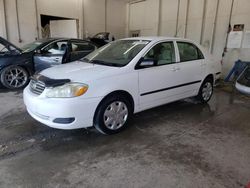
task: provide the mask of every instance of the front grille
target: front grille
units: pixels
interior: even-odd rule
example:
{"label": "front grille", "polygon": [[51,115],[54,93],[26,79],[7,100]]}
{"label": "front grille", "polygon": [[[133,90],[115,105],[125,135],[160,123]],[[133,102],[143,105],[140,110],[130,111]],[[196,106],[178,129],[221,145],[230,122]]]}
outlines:
{"label": "front grille", "polygon": [[30,84],[29,88],[30,86],[30,91],[35,94],[39,95],[42,94],[45,89],[45,84],[43,82],[36,80],[31,79]]}

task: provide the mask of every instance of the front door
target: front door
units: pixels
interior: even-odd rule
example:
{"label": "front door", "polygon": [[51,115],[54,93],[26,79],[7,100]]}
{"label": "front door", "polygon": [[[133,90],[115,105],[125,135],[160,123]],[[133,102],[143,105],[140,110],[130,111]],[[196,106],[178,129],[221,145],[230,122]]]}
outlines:
{"label": "front door", "polygon": [[[176,80],[177,75],[176,62],[176,50],[173,42],[164,42],[157,44],[151,49],[146,54],[141,61],[140,65],[136,67],[139,69],[139,99],[140,109],[142,110],[146,109],[166,103],[176,98],[177,90],[175,87],[178,84]],[[147,62],[155,62],[150,66],[142,66],[147,64]]]}
{"label": "front door", "polygon": [[40,52],[35,54],[34,57],[35,70],[37,71],[41,71],[42,70],[53,66],[62,64],[65,56],[65,53],[67,53],[68,45],[68,41],[55,41],[57,42],[53,42],[44,48],[40,50]]}

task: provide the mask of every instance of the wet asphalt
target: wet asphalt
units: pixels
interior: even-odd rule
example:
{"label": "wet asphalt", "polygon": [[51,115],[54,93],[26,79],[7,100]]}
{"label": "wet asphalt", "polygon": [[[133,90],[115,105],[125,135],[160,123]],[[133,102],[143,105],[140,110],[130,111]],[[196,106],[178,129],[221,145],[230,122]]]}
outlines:
{"label": "wet asphalt", "polygon": [[95,129],[66,131],[49,128],[33,120],[27,113],[22,102],[22,92],[1,90],[0,97],[0,188],[19,187],[100,187],[114,188],[121,187],[131,187],[196,188],[216,187],[221,188],[231,188],[244,187],[250,180],[250,98],[237,93],[232,94],[221,89],[216,89],[214,96],[208,104],[200,104],[192,99],[176,102],[146,111],[135,115],[131,121],[128,129],[121,133],[110,136],[101,135]]}

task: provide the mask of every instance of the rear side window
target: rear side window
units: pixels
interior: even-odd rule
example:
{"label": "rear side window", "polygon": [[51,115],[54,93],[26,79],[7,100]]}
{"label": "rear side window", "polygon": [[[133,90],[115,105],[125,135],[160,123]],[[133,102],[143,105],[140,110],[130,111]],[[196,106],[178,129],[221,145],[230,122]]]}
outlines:
{"label": "rear side window", "polygon": [[198,48],[198,47],[193,44],[184,42],[177,42],[178,47],[179,51],[180,58],[180,62],[190,61],[195,60],[204,59],[204,57],[202,53]]}
{"label": "rear side window", "polygon": [[73,40],[72,45],[72,51],[74,52],[89,51],[93,51],[95,50],[95,46],[88,42],[74,42]]}

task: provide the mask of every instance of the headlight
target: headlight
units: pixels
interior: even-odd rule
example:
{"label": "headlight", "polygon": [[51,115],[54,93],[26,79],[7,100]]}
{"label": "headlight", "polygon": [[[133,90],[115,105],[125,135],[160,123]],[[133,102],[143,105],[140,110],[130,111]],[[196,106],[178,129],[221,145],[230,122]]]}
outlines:
{"label": "headlight", "polygon": [[51,88],[47,90],[46,95],[49,98],[68,98],[77,97],[82,95],[87,92],[88,88],[88,85],[79,83],[69,83],[62,86],[54,87],[56,88]]}

